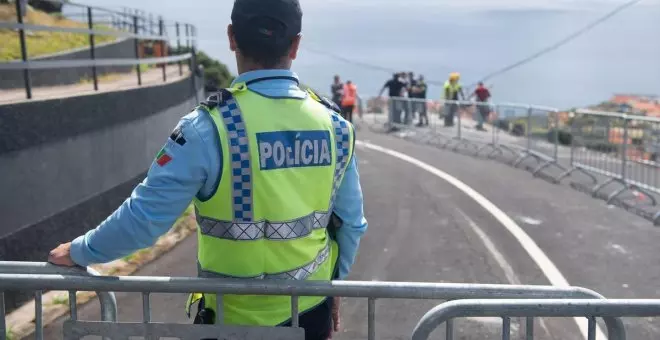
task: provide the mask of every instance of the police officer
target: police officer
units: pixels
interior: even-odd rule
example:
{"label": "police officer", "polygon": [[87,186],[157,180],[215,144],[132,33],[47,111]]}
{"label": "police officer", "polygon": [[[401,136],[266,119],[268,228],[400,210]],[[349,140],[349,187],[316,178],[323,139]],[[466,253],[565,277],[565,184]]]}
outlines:
{"label": "police officer", "polygon": [[[166,232],[192,201],[195,205],[198,224],[198,272],[201,277],[220,278],[295,280],[321,280],[344,279],[348,274],[367,223],[363,214],[363,200],[354,152],[354,127],[342,118],[336,105],[312,93],[300,90],[298,76],[290,70],[301,40],[302,14],[298,0],[236,0],[227,32],[230,48],[236,55],[239,76],[230,87],[211,97],[180,121],[150,167],[147,177],[118,209],[95,229],[51,251],[48,261],[60,265],[87,265],[112,261],[154,244],[158,237]],[[275,296],[228,296],[223,297],[224,321],[228,324],[273,326],[290,324],[290,298]],[[305,329],[306,339],[327,339],[339,326],[339,302],[337,298],[299,297],[300,325]],[[205,294],[199,302],[196,323],[211,323],[214,319],[215,295]],[[336,218],[339,228],[329,230],[328,223]]]}

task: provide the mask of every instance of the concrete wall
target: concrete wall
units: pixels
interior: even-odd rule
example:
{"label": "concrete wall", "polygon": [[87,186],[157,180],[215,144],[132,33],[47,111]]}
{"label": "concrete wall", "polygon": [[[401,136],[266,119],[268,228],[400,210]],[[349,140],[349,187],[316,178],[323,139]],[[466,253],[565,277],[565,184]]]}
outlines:
{"label": "concrete wall", "polygon": [[[48,69],[30,70],[31,83],[35,87],[74,84],[79,83],[82,79],[92,79],[92,69],[89,67],[76,67],[78,68]],[[95,57],[99,59],[126,58],[135,58],[134,39],[124,39],[116,42],[100,44],[95,47]],[[0,89],[5,89],[24,88],[23,70],[2,70],[0,73]],[[32,60],[86,60],[90,59],[90,48],[82,48],[74,50],[31,59]],[[97,74],[130,72],[134,66],[105,66],[97,68]]]}
{"label": "concrete wall", "polygon": [[[142,181],[149,166],[180,118],[191,111],[202,97],[201,79],[196,79],[197,89],[193,92],[192,77],[165,85],[61,99],[29,102],[0,106],[0,217],[0,260],[44,261],[50,249],[95,227],[123,202],[136,184]],[[9,309],[22,299],[11,293],[7,298]]]}

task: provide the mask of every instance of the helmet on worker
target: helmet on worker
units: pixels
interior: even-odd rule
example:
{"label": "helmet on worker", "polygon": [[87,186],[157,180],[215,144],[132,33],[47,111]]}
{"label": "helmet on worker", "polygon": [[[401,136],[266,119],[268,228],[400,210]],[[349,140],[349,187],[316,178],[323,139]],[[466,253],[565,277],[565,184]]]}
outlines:
{"label": "helmet on worker", "polygon": [[456,72],[451,72],[449,76],[449,80],[452,82],[455,82],[459,80],[460,78],[460,73]]}

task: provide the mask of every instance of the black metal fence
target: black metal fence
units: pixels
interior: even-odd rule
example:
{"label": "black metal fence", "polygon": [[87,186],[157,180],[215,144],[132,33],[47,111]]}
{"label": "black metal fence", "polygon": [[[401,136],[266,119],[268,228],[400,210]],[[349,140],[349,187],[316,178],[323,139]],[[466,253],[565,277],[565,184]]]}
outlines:
{"label": "black metal fence", "polygon": [[[87,27],[61,27],[24,23],[25,9],[20,0],[15,0],[16,14],[16,22],[0,21],[0,29],[11,29],[16,30],[20,44],[21,60],[0,62],[0,71],[23,70],[24,87],[27,99],[33,99],[33,88],[30,71],[43,69],[82,68],[91,67],[94,90],[98,91],[99,78],[96,68],[106,66],[134,66],[137,77],[137,85],[142,86],[142,74],[141,65],[156,65],[162,69],[163,82],[167,81],[167,65],[177,63],[179,71],[179,75],[183,75],[183,63],[187,62],[191,70],[196,70],[195,56],[197,31],[195,25],[176,21],[166,21],[163,17],[135,9],[124,8],[120,11],[59,0],[42,0],[63,5],[63,12],[69,12],[65,16],[69,19],[86,24]],[[38,31],[83,34],[88,35],[89,59],[45,60],[29,60],[26,33]],[[134,39],[134,58],[96,58],[96,40],[97,36],[110,36],[120,39]],[[156,56],[146,57],[146,51],[149,47]],[[196,77],[192,77],[194,83]]]}

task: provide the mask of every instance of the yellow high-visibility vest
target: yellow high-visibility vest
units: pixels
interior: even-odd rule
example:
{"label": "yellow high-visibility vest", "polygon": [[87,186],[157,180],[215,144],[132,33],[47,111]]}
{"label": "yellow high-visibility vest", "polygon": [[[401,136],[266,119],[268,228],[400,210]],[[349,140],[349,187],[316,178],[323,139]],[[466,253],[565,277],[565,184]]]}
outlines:
{"label": "yellow high-visibility vest", "polygon": [[[332,211],[334,198],[353,153],[354,143],[354,128],[337,113],[325,106],[317,96],[310,91],[306,99],[282,98],[269,98],[249,90],[245,84],[237,84],[231,89],[223,90],[217,105],[203,105],[198,108],[210,116],[217,130],[221,147],[223,167],[217,190],[209,197],[197,197],[194,201],[198,223],[198,272],[201,277],[220,278],[295,280],[332,280],[338,255],[337,245],[326,230]],[[224,322],[228,324],[273,326],[288,321],[291,315],[290,296],[251,296],[223,295]],[[316,307],[325,297],[299,297],[299,309],[301,313]],[[216,295],[204,295],[206,308],[215,309]]]}

